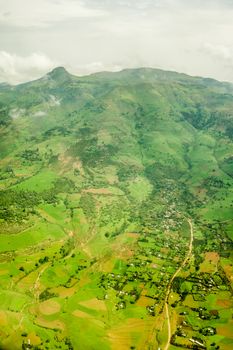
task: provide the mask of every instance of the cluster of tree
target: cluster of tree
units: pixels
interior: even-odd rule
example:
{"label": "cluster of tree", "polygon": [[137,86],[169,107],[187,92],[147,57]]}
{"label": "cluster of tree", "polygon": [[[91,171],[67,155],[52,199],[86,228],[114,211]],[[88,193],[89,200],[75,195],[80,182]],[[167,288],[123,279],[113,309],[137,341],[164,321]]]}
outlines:
{"label": "cluster of tree", "polygon": [[56,195],[59,193],[70,193],[74,191],[75,189],[75,184],[71,179],[64,177],[60,177],[54,181],[53,186],[51,190],[53,191],[54,195]]}
{"label": "cluster of tree", "polygon": [[196,106],[192,107],[187,107],[181,112],[184,119],[188,121],[190,123],[197,129],[207,129],[211,127],[215,124],[217,119],[217,115],[216,114],[211,112],[205,107],[201,104],[197,104]]}
{"label": "cluster of tree", "polygon": [[99,146],[97,137],[93,137],[89,138],[83,138],[72,146],[69,151],[75,156],[80,158],[84,166],[94,167],[98,165],[100,165],[104,163],[109,163],[111,158],[114,154],[116,154],[118,148],[115,146],[109,144],[107,145],[103,144]]}
{"label": "cluster of tree", "polygon": [[66,127],[62,126],[57,126],[52,128],[51,128],[46,131],[42,134],[43,139],[45,140],[53,136],[66,136],[71,134],[71,130],[68,130]]}
{"label": "cluster of tree", "polygon": [[58,178],[54,183],[52,188],[48,190],[39,193],[34,191],[24,190],[14,190],[10,189],[0,191],[0,219],[1,219],[7,222],[21,222],[29,216],[29,214],[35,214],[35,209],[41,202],[45,202],[51,204],[56,204],[58,200],[57,198],[57,194],[63,192],[69,192],[75,189],[75,185],[72,180],[65,178]]}
{"label": "cluster of tree", "polygon": [[83,211],[86,217],[93,218],[97,217],[96,216],[96,204],[95,200],[91,194],[87,193],[83,192],[85,193],[82,193],[79,204]]}
{"label": "cluster of tree", "polygon": [[136,176],[141,174],[142,172],[141,168],[135,165],[124,164],[120,164],[118,169],[117,171],[117,175],[119,179],[120,182],[128,181],[130,179],[136,177]]}
{"label": "cluster of tree", "polygon": [[11,118],[9,114],[9,106],[1,102],[0,103],[0,125],[1,127],[5,127],[9,125],[11,121]]}
{"label": "cluster of tree", "polygon": [[40,293],[39,298],[40,301],[44,301],[49,299],[52,298],[56,297],[59,295],[56,293],[50,292],[49,288],[47,288],[42,292]]}
{"label": "cluster of tree", "polygon": [[[22,349],[25,350],[31,349],[34,350],[40,350],[47,349],[45,350],[54,349],[59,349],[63,348],[67,350],[74,350],[71,340],[69,337],[66,337],[62,339],[58,339],[58,338],[56,335],[54,338],[54,342],[51,348],[50,341],[49,339],[46,339],[44,343],[42,341],[40,345],[34,345],[30,343],[30,341],[23,339],[22,344]],[[23,332],[21,336],[25,338],[29,335],[25,332]],[[55,328],[54,331],[56,331]],[[62,346],[61,344],[62,342]]]}
{"label": "cluster of tree", "polygon": [[24,191],[4,190],[0,192],[0,219],[1,219],[7,222],[21,222],[22,220],[27,218],[29,214],[34,212],[34,208],[40,203],[41,199],[40,195],[34,191]]}
{"label": "cluster of tree", "polygon": [[41,156],[38,148],[34,149],[27,149],[17,155],[18,157],[22,159],[23,163],[24,164],[33,162],[37,162],[42,160],[42,158]]}
{"label": "cluster of tree", "polygon": [[215,176],[211,176],[207,178],[206,178],[203,183],[203,187],[209,189],[212,187],[220,189],[222,188],[226,188],[230,186],[230,182],[229,184],[224,183],[224,181],[219,178]]}
{"label": "cluster of tree", "polygon": [[1,171],[0,169],[0,180],[3,180],[14,177],[15,176],[13,168],[10,166],[6,166],[4,169],[3,167]]}

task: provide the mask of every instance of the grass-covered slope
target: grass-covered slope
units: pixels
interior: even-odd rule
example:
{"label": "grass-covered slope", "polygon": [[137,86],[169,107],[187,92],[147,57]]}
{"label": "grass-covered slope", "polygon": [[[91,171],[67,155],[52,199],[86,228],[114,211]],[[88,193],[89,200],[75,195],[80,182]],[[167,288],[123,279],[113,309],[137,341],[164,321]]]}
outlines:
{"label": "grass-covered slope", "polygon": [[[73,76],[60,66],[39,80],[16,86],[0,85],[0,147],[1,151],[0,196],[0,297],[3,302],[0,307],[0,348],[9,350],[31,347],[36,349],[161,349],[169,344],[172,350],[186,347],[229,350],[232,346],[231,321],[233,210],[233,88],[231,84],[176,73],[144,68],[113,73],[100,73],[84,77]],[[185,259],[190,238],[188,219],[193,223],[194,237],[191,258],[170,284],[172,277]],[[167,299],[172,322],[170,338],[164,303]]]}

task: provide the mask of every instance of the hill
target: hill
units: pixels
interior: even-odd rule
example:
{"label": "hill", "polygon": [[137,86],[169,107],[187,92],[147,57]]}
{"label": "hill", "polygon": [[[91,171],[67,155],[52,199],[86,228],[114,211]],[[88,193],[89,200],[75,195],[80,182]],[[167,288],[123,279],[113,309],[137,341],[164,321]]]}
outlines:
{"label": "hill", "polygon": [[0,296],[3,302],[0,308],[0,348],[5,349],[27,349],[27,344],[36,349],[163,349],[169,345],[171,350],[182,348],[231,349],[233,342],[231,331],[232,300],[233,176],[233,85],[214,80],[148,68],[128,69],[116,73],[104,72],[82,77],[71,75],[61,66],[40,79],[16,86],[0,84],[0,140],[1,160],[0,183],[0,265],[1,283]]}

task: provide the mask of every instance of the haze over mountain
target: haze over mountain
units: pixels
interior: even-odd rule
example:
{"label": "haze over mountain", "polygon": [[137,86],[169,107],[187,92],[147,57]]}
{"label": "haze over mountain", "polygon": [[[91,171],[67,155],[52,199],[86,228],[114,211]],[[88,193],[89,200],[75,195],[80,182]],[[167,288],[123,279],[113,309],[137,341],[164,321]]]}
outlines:
{"label": "haze over mountain", "polygon": [[206,76],[233,82],[233,5],[232,0],[127,0],[23,0],[19,1],[11,0],[0,0],[0,30],[0,82],[4,81],[15,84],[38,78],[56,66],[61,65],[68,67],[71,72],[77,75],[82,75],[105,70],[118,71],[124,68],[134,68],[139,66],[156,67],[168,70],[180,71],[192,75]]}
{"label": "haze over mountain", "polygon": [[229,350],[232,346],[232,292],[233,182],[233,85],[212,79],[149,68],[128,69],[118,72],[103,72],[80,77],[69,74],[65,68],[58,67],[37,80],[14,86],[0,84],[0,148],[1,152],[0,193],[0,271],[1,275],[0,344],[1,349],[27,349],[28,339],[33,349],[168,349],[193,348]]}

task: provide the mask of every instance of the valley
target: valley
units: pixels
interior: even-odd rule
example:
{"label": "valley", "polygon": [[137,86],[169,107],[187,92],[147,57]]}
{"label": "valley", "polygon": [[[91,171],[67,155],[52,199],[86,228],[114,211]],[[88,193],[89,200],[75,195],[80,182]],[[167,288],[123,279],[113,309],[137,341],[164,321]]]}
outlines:
{"label": "valley", "polygon": [[0,350],[28,349],[127,350],[171,350],[186,349],[231,350],[233,345],[232,328],[233,300],[232,296],[233,182],[233,121],[232,117],[233,99],[233,88],[231,84],[176,73],[144,68],[113,73],[99,73],[84,77],[75,77],[60,67],[38,80],[13,87],[0,86],[0,148],[1,152],[0,197]]}

